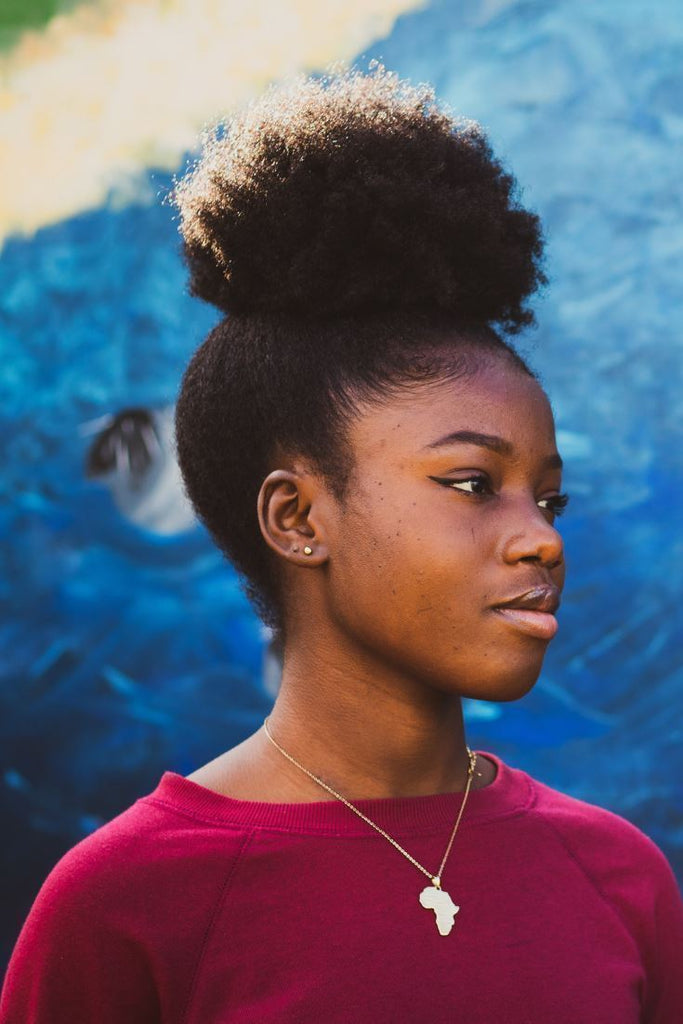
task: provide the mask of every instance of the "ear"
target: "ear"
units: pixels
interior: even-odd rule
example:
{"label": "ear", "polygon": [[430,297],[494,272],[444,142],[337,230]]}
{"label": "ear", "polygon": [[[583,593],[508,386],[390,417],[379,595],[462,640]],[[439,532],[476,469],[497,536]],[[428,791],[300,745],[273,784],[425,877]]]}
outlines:
{"label": "ear", "polygon": [[[313,475],[304,471],[278,469],[273,471],[264,479],[259,492],[257,506],[259,522],[262,534],[271,549],[292,564],[308,566],[318,566],[328,560],[328,553],[323,511],[326,505],[324,492],[321,481]],[[308,546],[313,552],[308,556],[303,550]]]}

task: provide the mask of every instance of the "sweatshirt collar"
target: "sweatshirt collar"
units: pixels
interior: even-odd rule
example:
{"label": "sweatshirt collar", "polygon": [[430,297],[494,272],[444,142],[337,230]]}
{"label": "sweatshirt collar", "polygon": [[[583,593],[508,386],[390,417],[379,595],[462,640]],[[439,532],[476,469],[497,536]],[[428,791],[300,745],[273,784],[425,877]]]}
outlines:
{"label": "sweatshirt collar", "polygon": [[[366,836],[376,831],[338,799],[298,803],[277,803],[241,800],[217,793],[172,771],[165,771],[154,791],[142,799],[166,805],[190,817],[219,826],[260,828],[287,832]],[[462,801],[462,792],[395,798],[373,798],[354,801],[354,805],[365,815],[392,835],[439,831],[453,823]],[[486,751],[477,751],[496,765],[496,778],[482,789],[471,790],[460,828],[470,825],[522,813],[534,802],[531,779],[525,772],[509,767],[496,754]]]}

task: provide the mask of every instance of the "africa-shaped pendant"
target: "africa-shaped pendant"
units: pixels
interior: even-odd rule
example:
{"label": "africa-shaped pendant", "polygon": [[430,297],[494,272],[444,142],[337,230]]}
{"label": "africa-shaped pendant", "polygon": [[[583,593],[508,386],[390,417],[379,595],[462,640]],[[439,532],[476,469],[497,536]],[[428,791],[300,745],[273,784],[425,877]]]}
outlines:
{"label": "africa-shaped pendant", "polygon": [[437,876],[432,885],[424,888],[420,894],[419,899],[422,907],[435,911],[437,929],[441,935],[448,935],[453,928],[455,916],[461,908],[454,904],[449,894],[440,888],[440,880]]}

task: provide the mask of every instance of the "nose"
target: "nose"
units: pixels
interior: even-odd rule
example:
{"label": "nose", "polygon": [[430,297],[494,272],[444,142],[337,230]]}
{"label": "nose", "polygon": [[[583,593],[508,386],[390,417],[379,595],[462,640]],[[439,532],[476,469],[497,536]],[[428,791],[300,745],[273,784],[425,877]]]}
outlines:
{"label": "nose", "polygon": [[503,547],[503,557],[506,562],[513,563],[520,561],[529,561],[538,562],[548,569],[553,569],[563,563],[564,549],[562,536],[554,526],[548,521],[543,512],[534,501],[524,502],[524,510],[519,513],[511,530],[507,533]]}

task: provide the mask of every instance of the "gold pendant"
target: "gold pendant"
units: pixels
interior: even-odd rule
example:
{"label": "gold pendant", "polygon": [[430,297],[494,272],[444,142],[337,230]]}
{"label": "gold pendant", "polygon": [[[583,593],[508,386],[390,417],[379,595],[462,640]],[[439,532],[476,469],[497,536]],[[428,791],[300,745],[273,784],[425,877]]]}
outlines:
{"label": "gold pendant", "polygon": [[440,887],[440,878],[434,877],[432,885],[424,888],[420,894],[419,899],[422,907],[435,911],[437,929],[441,935],[448,935],[453,928],[455,916],[461,908],[454,904],[449,894]]}

